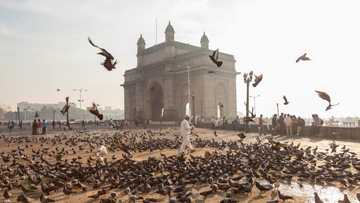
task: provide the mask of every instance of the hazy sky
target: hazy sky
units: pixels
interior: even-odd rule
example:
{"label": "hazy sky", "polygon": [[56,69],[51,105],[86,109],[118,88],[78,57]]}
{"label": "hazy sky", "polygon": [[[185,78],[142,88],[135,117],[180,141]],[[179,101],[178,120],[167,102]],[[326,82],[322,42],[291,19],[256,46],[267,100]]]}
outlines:
{"label": "hazy sky", "polygon": [[[333,116],[360,116],[358,104],[360,99],[355,90],[359,77],[360,31],[360,0],[352,0],[186,0],[100,0],[96,1],[72,0],[0,0],[0,104],[13,105],[21,101],[50,103],[59,101],[68,95],[74,101],[79,95],[71,89],[78,88],[86,88],[90,90],[84,94],[85,107],[94,101],[102,105],[123,108],[123,72],[136,66],[136,42],[141,32],[144,36],[147,48],[155,43],[155,19],[158,18],[158,42],[164,41],[164,30],[170,19],[175,29],[175,40],[198,45],[203,31],[208,35],[211,49],[219,48],[224,52],[233,54],[237,60],[236,69],[240,72],[247,72],[251,70],[264,74],[264,81],[251,93],[262,95],[256,100],[257,111],[267,115],[275,113],[277,102],[282,102],[282,95],[287,95],[291,105],[285,107],[280,105],[281,111],[308,116],[315,112],[324,117]],[[96,50],[90,47],[87,41],[89,35],[95,42],[109,50],[119,61],[118,69],[108,73],[100,64],[103,57],[96,55]],[[326,91],[330,93],[334,101],[342,103],[330,112],[325,112],[326,103],[317,98],[314,89]],[[237,82],[238,111],[244,112],[245,87],[241,75]],[[313,61],[296,64],[295,58],[307,51]],[[55,92],[57,88],[63,89],[60,93]]]}

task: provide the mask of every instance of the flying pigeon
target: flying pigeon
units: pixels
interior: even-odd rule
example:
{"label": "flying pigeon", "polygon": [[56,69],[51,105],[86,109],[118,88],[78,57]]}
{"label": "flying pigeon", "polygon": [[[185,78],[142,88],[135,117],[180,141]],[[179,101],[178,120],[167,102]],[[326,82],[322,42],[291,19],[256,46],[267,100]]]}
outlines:
{"label": "flying pigeon", "polygon": [[58,88],[57,87],[57,92],[60,92],[62,90]]}
{"label": "flying pigeon", "polygon": [[101,50],[101,52],[96,53],[105,57],[105,61],[101,64],[109,71],[111,71],[116,68],[115,66],[117,63],[116,59],[114,63],[111,62],[115,59],[114,58],[109,52],[102,48],[96,45],[92,42],[90,38],[88,38],[89,43],[94,47],[95,47]]}
{"label": "flying pigeon", "polygon": [[331,104],[331,99],[329,95],[329,94],[326,93],[326,92],[315,90],[315,91],[321,99],[322,99],[328,102],[329,103],[326,109],[324,110],[328,111],[329,110],[334,106],[338,105],[340,103],[335,104]]}
{"label": "flying pigeon", "polygon": [[218,66],[216,67],[221,67],[223,63],[222,61],[219,61],[219,49],[216,49],[211,56],[210,54],[209,57],[213,63],[214,63]]}
{"label": "flying pigeon", "polygon": [[247,81],[248,74],[246,73],[243,74],[244,82],[248,82]]}
{"label": "flying pigeon", "polygon": [[62,116],[63,115],[68,112],[68,111],[70,107],[70,105],[68,103],[69,97],[66,97],[66,101],[68,101],[66,103],[60,112],[61,112]]}
{"label": "flying pigeon", "polygon": [[304,61],[307,61],[312,60],[310,58],[306,56],[307,54],[308,53],[304,53],[303,55],[297,58],[296,62],[297,64],[300,60]]}
{"label": "flying pigeon", "polygon": [[88,110],[91,114],[95,115],[99,120],[102,120],[103,118],[103,114],[100,114],[98,110],[97,106],[94,102],[92,105],[92,107],[89,107]]}
{"label": "flying pigeon", "polygon": [[254,114],[254,108],[252,106],[252,111],[250,112],[251,116],[251,120],[252,119],[256,118],[256,114]]}
{"label": "flying pigeon", "polygon": [[283,96],[284,101],[284,105],[288,105],[289,103],[286,97],[287,96]]}
{"label": "flying pigeon", "polygon": [[255,80],[253,84],[253,87],[255,87],[261,82],[263,78],[263,74],[261,74],[257,76],[255,74]]}

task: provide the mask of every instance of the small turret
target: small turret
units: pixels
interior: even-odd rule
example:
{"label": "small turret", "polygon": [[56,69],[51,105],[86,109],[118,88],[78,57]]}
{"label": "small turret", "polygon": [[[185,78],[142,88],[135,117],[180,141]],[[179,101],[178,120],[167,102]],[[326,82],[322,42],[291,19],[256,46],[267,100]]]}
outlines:
{"label": "small turret", "polygon": [[145,41],[142,36],[141,34],[137,42],[137,52],[138,54],[142,53],[145,49]]}
{"label": "small turret", "polygon": [[174,41],[174,36],[175,32],[174,29],[171,24],[170,21],[169,22],[166,28],[165,33],[165,41],[168,42]]}
{"label": "small turret", "polygon": [[208,38],[205,33],[205,31],[202,36],[200,41],[201,47],[202,48],[209,49],[209,42]]}

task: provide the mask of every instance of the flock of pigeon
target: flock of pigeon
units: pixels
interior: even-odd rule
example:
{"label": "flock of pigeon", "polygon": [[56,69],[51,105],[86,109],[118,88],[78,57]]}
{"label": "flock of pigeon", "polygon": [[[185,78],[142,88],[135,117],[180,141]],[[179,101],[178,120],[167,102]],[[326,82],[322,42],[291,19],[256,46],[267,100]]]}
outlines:
{"label": "flock of pigeon", "polygon": [[[94,201],[105,203],[114,203],[123,200],[131,202],[205,202],[217,196],[223,198],[222,202],[236,202],[260,196],[268,203],[285,202],[298,198],[286,195],[286,191],[280,191],[279,185],[297,182],[301,188],[303,184],[330,185],[335,184],[348,190],[357,186],[360,180],[360,159],[349,148],[338,146],[334,141],[326,151],[319,151],[317,147],[303,147],[299,144],[289,143],[281,143],[270,138],[261,138],[257,137],[255,143],[241,133],[231,141],[226,141],[215,138],[205,138],[199,135],[193,141],[194,146],[205,150],[205,154],[201,156],[188,155],[181,157],[163,154],[163,150],[176,150],[182,141],[173,129],[164,130],[131,130],[125,131],[97,133],[69,131],[73,134],[60,134],[52,136],[0,136],[0,143],[9,149],[0,151],[0,188],[3,193],[4,202],[21,202],[26,203],[36,201],[43,203],[65,200],[72,195],[86,195],[89,202]],[[137,154],[144,152],[150,153],[150,157],[140,160],[136,159]],[[322,202],[318,194],[314,192],[314,201],[318,203]],[[342,202],[346,203],[351,202],[346,194]]]}
{"label": "flock of pigeon", "polygon": [[[315,90],[315,91],[321,99],[322,99],[328,102],[328,105],[325,110],[327,111],[331,109],[334,106],[338,105],[340,103],[335,104],[331,104],[331,99],[329,95],[329,94],[323,91]],[[219,68],[222,66],[223,63],[224,62],[219,60],[219,49],[217,49],[211,54],[213,55],[209,55],[210,60]],[[307,56],[307,53],[305,53],[296,59],[296,63],[298,63],[301,61],[308,61],[312,60]],[[253,87],[255,87],[262,81],[263,77],[263,75],[261,74],[258,76],[255,75],[255,82],[253,83]],[[289,102],[286,96],[283,96],[284,103],[282,104],[287,105],[289,104]],[[214,73],[214,71],[209,71],[209,73]],[[248,76],[244,74],[244,78],[246,78]]]}
{"label": "flock of pigeon", "polygon": [[[117,61],[113,62],[114,58],[107,50],[96,45],[92,42],[90,38],[88,38],[89,43],[94,47],[100,49],[100,53],[99,51],[98,54],[104,56],[106,60],[101,64],[109,71],[111,71],[116,68]],[[324,100],[328,102],[328,105],[325,110],[327,111],[331,109],[334,106],[340,104],[331,104],[331,99],[328,93],[321,91],[315,90],[319,97]],[[212,63],[213,62],[219,69],[223,64],[223,60],[222,62],[219,58],[219,49],[217,49],[213,51],[213,52],[209,57]],[[103,116],[101,115],[97,109],[97,108],[96,104],[89,108],[90,113],[95,114],[93,115],[97,116],[101,121]],[[305,53],[296,59],[296,63],[298,63],[301,61],[308,61],[312,60],[307,56],[307,53]],[[253,87],[255,87],[261,82],[263,78],[263,74],[261,74],[257,76],[255,74],[255,82],[253,83]],[[284,105],[288,105],[290,103],[289,102],[286,96],[283,96],[284,101]],[[215,73],[215,71],[210,70],[209,73]]]}

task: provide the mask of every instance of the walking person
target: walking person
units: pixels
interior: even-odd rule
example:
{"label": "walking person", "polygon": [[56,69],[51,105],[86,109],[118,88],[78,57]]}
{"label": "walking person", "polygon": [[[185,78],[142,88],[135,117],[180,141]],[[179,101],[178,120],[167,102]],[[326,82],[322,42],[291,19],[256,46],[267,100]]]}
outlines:
{"label": "walking person", "polygon": [[192,146],[190,138],[191,136],[191,130],[194,128],[189,124],[190,117],[186,115],[180,125],[180,133],[182,137],[182,143],[179,149],[177,154],[178,156],[182,155],[187,147],[192,151],[193,150],[193,146]]}

